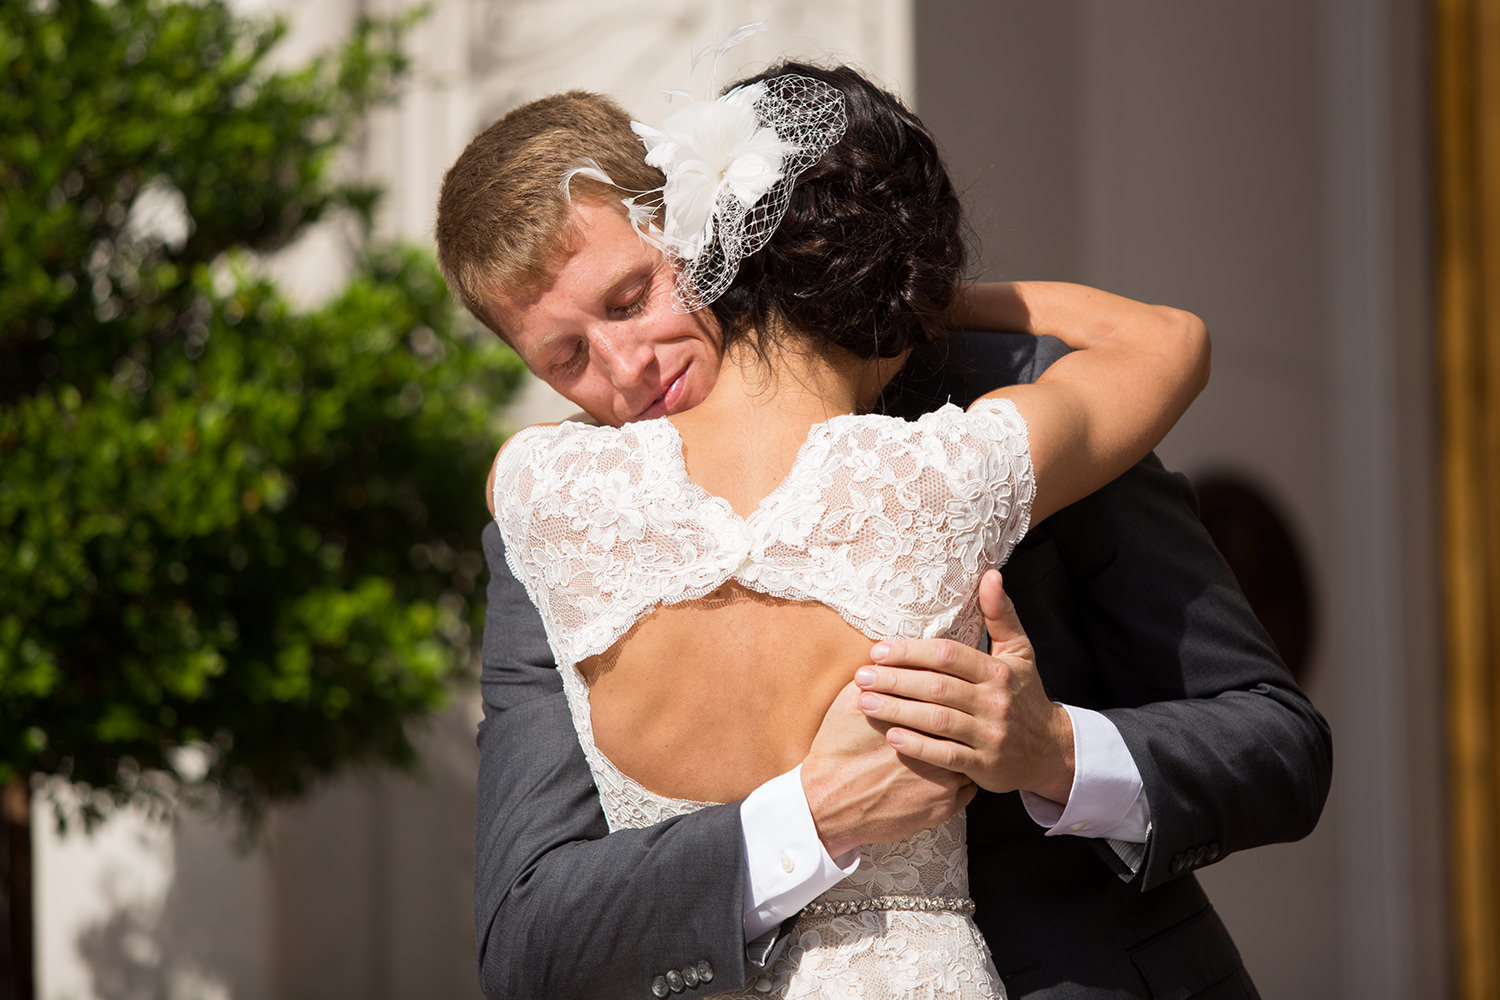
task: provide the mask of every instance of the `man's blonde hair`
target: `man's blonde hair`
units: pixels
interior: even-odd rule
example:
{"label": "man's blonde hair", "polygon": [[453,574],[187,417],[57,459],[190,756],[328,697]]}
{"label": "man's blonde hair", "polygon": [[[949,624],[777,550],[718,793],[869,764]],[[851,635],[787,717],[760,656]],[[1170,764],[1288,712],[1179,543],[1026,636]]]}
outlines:
{"label": "man's blonde hair", "polygon": [[605,201],[625,211],[619,200],[623,193],[649,190],[663,184],[662,174],[644,163],[644,148],[630,128],[630,118],[616,102],[601,94],[576,90],[545,97],[513,109],[474,138],[445,175],[439,196],[435,234],[440,268],[451,289],[470,312],[498,334],[505,337],[485,308],[485,299],[499,292],[528,293],[543,287],[559,265],[574,250],[569,203],[558,185],[565,171],[582,160],[592,159],[620,188],[578,175],[571,183],[572,196]]}

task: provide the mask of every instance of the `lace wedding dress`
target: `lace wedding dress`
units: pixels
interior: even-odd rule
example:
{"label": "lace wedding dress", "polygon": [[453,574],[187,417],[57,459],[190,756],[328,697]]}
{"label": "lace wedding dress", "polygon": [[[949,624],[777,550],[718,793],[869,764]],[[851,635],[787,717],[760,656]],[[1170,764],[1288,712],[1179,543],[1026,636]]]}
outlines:
{"label": "lace wedding dress", "polygon": [[[689,479],[676,427],[664,418],[611,428],[570,424],[526,429],[513,437],[497,461],[494,500],[510,566],[539,609],[563,678],[567,699],[611,829],[644,827],[705,805],[656,795],[615,767],[593,744],[588,689],[575,664],[608,648],[654,607],[701,598],[728,581],[777,597],[823,603],[870,637],[947,637],[972,645],[983,629],[976,584],[983,569],[1002,564],[1027,527],[1034,486],[1024,421],[1007,400],[984,400],[967,412],[950,405],[912,422],[875,415],[840,416],[812,427],[784,481],[746,518]],[[804,909],[784,954],[743,996],[801,998],[999,998],[1005,994],[970,913],[963,814],[899,843],[866,847],[856,872]]]}

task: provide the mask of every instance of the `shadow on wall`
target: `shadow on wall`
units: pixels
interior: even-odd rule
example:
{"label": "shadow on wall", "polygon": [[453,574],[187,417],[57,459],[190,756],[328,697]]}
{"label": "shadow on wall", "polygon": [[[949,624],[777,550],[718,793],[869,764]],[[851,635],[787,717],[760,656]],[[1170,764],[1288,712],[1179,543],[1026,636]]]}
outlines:
{"label": "shadow on wall", "polygon": [[106,919],[83,930],[77,940],[78,954],[92,972],[94,994],[99,996],[133,1000],[166,1000],[170,995],[169,981],[176,978],[164,965],[160,953],[160,913],[153,907],[137,905],[117,909]]}
{"label": "shadow on wall", "polygon": [[470,696],[439,717],[418,740],[422,762],[414,775],[356,773],[330,783],[305,801],[275,808],[261,841],[247,850],[232,816],[209,817],[184,810],[165,828],[128,811],[114,817],[91,839],[70,835],[56,864],[80,868],[62,892],[94,894],[96,900],[73,900],[70,967],[53,970],[42,1000],[416,1000],[479,997],[472,925],[472,862],[475,710]]}
{"label": "shadow on wall", "polygon": [[1306,687],[1316,634],[1317,612],[1313,599],[1305,550],[1292,528],[1290,520],[1252,474],[1221,470],[1193,476],[1201,520],[1230,566],[1259,620],[1266,628],[1299,685]]}
{"label": "shadow on wall", "polygon": [[476,690],[435,720],[417,740],[421,769],[413,775],[357,774],[333,783],[313,798],[278,810],[271,830],[269,924],[276,968],[267,995],[278,1000],[422,1000],[433,996],[461,1000],[479,997],[473,925],[473,863],[474,791],[478,765],[474,737],[478,714]]}
{"label": "shadow on wall", "polygon": [[[169,830],[161,831],[152,821],[133,816],[116,816],[111,825],[138,824],[133,846],[143,857],[114,857],[102,874],[105,916],[83,926],[76,934],[76,952],[92,984],[91,995],[112,1000],[164,1000],[188,997],[198,1000],[269,997],[268,958],[264,945],[266,852],[237,847],[238,828],[228,819],[183,813],[170,822]],[[165,892],[159,899],[135,894],[128,899],[118,886],[125,868],[150,862],[165,871]],[[48,990],[49,1000],[72,996],[67,990]],[[143,856],[167,853],[170,858]]]}

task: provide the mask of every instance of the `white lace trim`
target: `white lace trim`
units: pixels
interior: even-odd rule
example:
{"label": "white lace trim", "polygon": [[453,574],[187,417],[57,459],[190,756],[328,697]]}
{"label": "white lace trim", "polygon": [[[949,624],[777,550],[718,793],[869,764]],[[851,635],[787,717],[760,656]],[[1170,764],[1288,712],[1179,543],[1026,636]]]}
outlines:
{"label": "white lace trim", "polygon": [[494,495],[510,567],[538,606],[560,663],[575,663],[607,649],[651,608],[700,598],[730,580],[772,596],[823,603],[870,637],[951,637],[970,643],[979,637],[976,581],[983,568],[1002,564],[1027,527],[1034,488],[1024,421],[1008,399],[984,400],[967,413],[950,404],[911,423],[873,414],[836,417],[812,428],[785,479],[746,519],[688,478],[676,428],[665,418],[612,428],[575,424],[528,428],[513,437],[498,459]]}

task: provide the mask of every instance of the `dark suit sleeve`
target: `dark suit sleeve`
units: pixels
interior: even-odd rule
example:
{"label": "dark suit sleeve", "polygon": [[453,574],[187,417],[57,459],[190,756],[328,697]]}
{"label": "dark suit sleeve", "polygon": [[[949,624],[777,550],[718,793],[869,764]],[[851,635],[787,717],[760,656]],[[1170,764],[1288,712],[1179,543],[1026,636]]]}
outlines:
{"label": "dark suit sleeve", "polygon": [[[1153,454],[1107,486],[1033,527],[1004,571],[1006,588],[1037,651],[1038,668],[1051,698],[1102,712],[1116,724],[1141,774],[1152,817],[1152,830],[1136,883],[1146,889],[1244,848],[1301,838],[1314,828],[1332,780],[1329,726],[1295,683],[1197,515],[1196,500],[1185,477],[1167,472]],[[881,398],[886,411],[909,417],[950,400],[964,406],[998,384],[1033,381],[1068,348],[1052,338],[961,332],[915,358]],[[1100,856],[1123,873],[1124,865],[1104,844],[1095,842]]]}
{"label": "dark suit sleeve", "polygon": [[1301,838],[1311,831],[1321,812],[1331,781],[1331,739],[1328,724],[1294,682],[1196,514],[1195,498],[1185,478],[1168,472],[1153,455],[1118,480],[1043,522],[1069,577],[1098,678],[1094,705],[1116,724],[1140,771],[1153,819],[1139,882],[1144,889],[1247,847]]}
{"label": "dark suit sleeve", "polygon": [[748,972],[743,934],[743,844],[737,804],[711,807],[650,828],[609,833],[591,775],[578,743],[538,615],[506,564],[497,526],[491,523],[482,537],[491,572],[481,677],[485,716],[478,733],[479,771],[476,806],[475,917],[482,988],[491,999],[531,997],[650,998],[655,977],[707,961],[714,992],[741,987]]}

